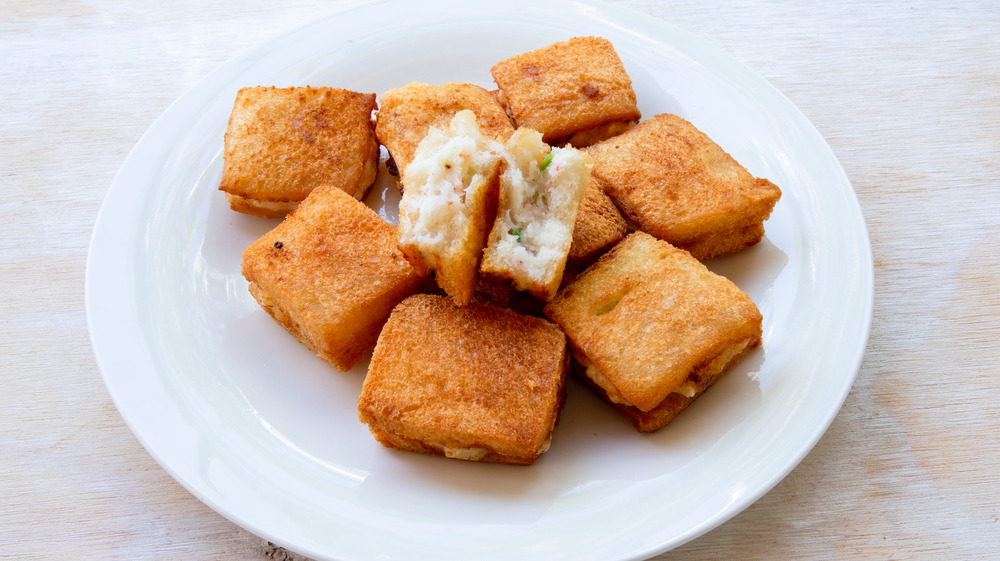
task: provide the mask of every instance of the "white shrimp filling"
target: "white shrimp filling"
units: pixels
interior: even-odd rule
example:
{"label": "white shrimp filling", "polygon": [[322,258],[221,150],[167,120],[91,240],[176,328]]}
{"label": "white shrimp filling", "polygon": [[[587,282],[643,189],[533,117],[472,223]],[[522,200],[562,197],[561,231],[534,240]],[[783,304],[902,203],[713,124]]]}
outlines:
{"label": "white shrimp filling", "polygon": [[472,111],[464,110],[456,114],[446,131],[432,127],[419,145],[413,159],[406,169],[403,197],[400,202],[400,240],[417,244],[425,254],[442,254],[456,237],[451,233],[463,227],[467,221],[466,190],[484,182],[482,171],[490,169],[502,150],[502,145],[481,135]]}
{"label": "white shrimp filling", "polygon": [[[572,195],[557,188],[565,179],[564,174],[582,174],[590,171],[581,161],[586,157],[574,149],[552,148],[550,161],[542,168],[544,154],[519,154],[516,145],[512,151],[502,178],[508,198],[508,207],[499,218],[502,222],[504,234],[497,241],[495,252],[508,260],[510,269],[524,276],[532,278],[544,278],[549,274],[552,262],[564,259],[572,238],[572,224],[560,219],[560,214],[549,209],[567,205],[566,199]],[[581,177],[575,181],[587,180]]]}

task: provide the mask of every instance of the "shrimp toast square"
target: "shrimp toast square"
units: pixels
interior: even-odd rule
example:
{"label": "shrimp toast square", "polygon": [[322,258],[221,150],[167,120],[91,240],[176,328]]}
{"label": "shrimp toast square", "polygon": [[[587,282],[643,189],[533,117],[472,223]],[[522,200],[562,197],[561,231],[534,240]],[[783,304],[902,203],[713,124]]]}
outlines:
{"label": "shrimp toast square", "polygon": [[603,135],[615,134],[640,118],[632,83],[619,57],[610,41],[599,37],[576,37],[512,57],[499,62],[491,68],[491,73],[500,91],[498,97],[515,120],[516,126],[529,128],[542,132],[544,141],[552,143],[589,129],[603,128]]}
{"label": "shrimp toast square", "polygon": [[767,179],[756,178],[706,135],[689,122],[676,115],[661,114],[641,123],[629,131],[585,149],[594,159],[593,174],[605,183],[607,193],[627,218],[635,222],[640,229],[687,251],[699,259],[706,259],[738,251],[760,242],[764,233],[764,223],[781,195],[780,189]]}
{"label": "shrimp toast square", "polygon": [[242,273],[249,282],[250,292],[268,314],[320,357],[342,371],[347,371],[373,350],[379,332],[394,306],[415,290],[422,280],[398,248],[395,228],[359,201],[332,185],[324,185],[315,189],[300,206],[274,229],[255,241],[243,252]]}
{"label": "shrimp toast square", "polygon": [[412,161],[403,172],[403,182],[406,186],[399,204],[399,243],[406,256],[423,275],[433,271],[440,288],[462,305],[469,303],[475,293],[481,256],[496,215],[497,195],[504,145],[480,133],[475,115],[468,109],[455,114],[446,128],[431,127],[419,144]]}
{"label": "shrimp toast square", "polygon": [[642,232],[634,232],[564,288],[544,309],[545,316],[565,331],[572,353],[587,377],[613,405],[625,412],[638,430],[646,432],[662,428],[750,350],[760,345],[762,334],[762,317],[753,301],[732,282],[713,273],[688,253]]}
{"label": "shrimp toast square", "polygon": [[396,169],[400,175],[412,159],[418,145],[431,127],[446,128],[456,113],[462,110],[469,110],[474,113],[482,134],[500,142],[505,142],[515,130],[504,109],[490,92],[479,86],[465,83],[449,83],[437,85],[414,82],[402,87],[386,91],[380,97],[375,129],[377,137],[392,158]]}
{"label": "shrimp toast square", "polygon": [[507,164],[501,175],[497,217],[484,252],[481,271],[484,275],[510,279],[516,289],[526,291],[543,300],[549,300],[559,287],[573,238],[573,233],[580,203],[590,182],[590,158],[582,152],[571,147],[550,147],[541,140],[541,134],[531,129],[519,128],[506,143]]}
{"label": "shrimp toast square", "polygon": [[394,309],[379,338],[358,402],[359,420],[368,425],[373,436],[384,446],[465,460],[529,465],[546,451],[563,401],[564,382],[569,362],[564,335],[556,326],[541,318],[520,315],[510,310],[473,303],[461,308],[445,297],[421,294],[408,297]]}
{"label": "shrimp toast square", "polygon": [[361,200],[377,176],[379,148],[375,135],[372,113],[376,108],[376,96],[337,88],[294,87],[290,88],[250,87],[238,91],[224,139],[224,168],[219,189],[224,191],[232,209],[239,212],[273,218],[282,217],[295,208],[319,184],[330,184]]}

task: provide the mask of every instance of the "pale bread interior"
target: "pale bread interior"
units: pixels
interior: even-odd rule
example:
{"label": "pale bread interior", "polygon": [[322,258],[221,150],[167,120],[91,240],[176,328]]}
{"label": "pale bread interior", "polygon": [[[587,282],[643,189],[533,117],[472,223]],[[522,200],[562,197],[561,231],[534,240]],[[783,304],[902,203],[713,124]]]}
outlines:
{"label": "pale bread interior", "polygon": [[404,174],[404,194],[400,202],[399,225],[400,245],[417,249],[425,265],[436,263],[446,254],[461,250],[477,208],[470,204],[474,195],[490,181],[503,149],[501,144],[481,134],[474,114],[467,109],[457,113],[446,130],[431,127],[417,149]]}
{"label": "pale bread interior", "polygon": [[591,159],[584,153],[572,148],[549,148],[542,140],[541,133],[523,128],[517,130],[506,144],[507,164],[501,178],[500,205],[484,256],[483,271],[508,277],[513,280],[517,289],[530,291],[548,300],[558,287],[572,240],[573,229],[580,203],[590,179]]}

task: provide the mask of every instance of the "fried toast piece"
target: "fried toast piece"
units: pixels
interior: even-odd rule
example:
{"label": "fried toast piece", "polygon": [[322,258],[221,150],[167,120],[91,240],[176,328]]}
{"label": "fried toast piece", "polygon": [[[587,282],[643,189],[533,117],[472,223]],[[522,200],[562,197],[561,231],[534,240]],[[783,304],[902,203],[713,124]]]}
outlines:
{"label": "fried toast piece", "polygon": [[287,218],[243,251],[242,273],[249,282],[249,291],[268,314],[320,357],[342,371],[348,370],[373,350],[379,332],[394,306],[415,290],[422,278],[398,250],[395,228],[366,206],[335,186],[321,184]]}
{"label": "fried toast piece", "polygon": [[569,361],[563,332],[544,319],[521,315],[509,310],[474,303],[461,308],[445,297],[420,294],[407,298],[394,309],[379,338],[358,402],[359,418],[383,446],[465,460],[530,465],[546,450],[563,401],[564,383]]}
{"label": "fried toast piece", "polygon": [[706,259],[734,252],[758,243],[764,235],[764,223],[781,195],[780,189],[767,179],[756,178],[706,135],[689,122],[676,115],[662,114],[647,120],[625,133],[585,149],[594,159],[594,175],[605,182],[606,192],[624,214],[642,230],[689,251],[698,259]]}
{"label": "fried toast piece", "polygon": [[568,261],[578,263],[587,262],[621,241],[627,233],[627,224],[611,200],[604,191],[603,182],[592,174],[587,188],[581,201],[573,231],[572,242],[568,256]]}
{"label": "fried toast piece", "polygon": [[485,275],[510,279],[514,287],[548,301],[558,289],[573,238],[573,233],[580,203],[590,182],[590,159],[584,153],[573,148],[551,148],[542,141],[540,132],[520,127],[506,143],[507,163],[501,176],[498,210],[483,257],[481,272]]}
{"label": "fried toast piece", "polygon": [[293,210],[318,184],[331,184],[360,200],[374,182],[377,174],[379,151],[371,115],[376,108],[376,96],[337,88],[305,86],[288,88],[260,87],[242,88],[237,94],[224,138],[224,167],[219,189],[224,191],[232,209],[239,212],[273,218],[282,217]]}
{"label": "fried toast piece", "polygon": [[615,121],[576,132],[561,140],[552,141],[554,145],[569,145],[579,148],[584,148],[626,132],[635,126],[638,122],[636,119],[631,121]]}
{"label": "fried toast piece", "polygon": [[419,143],[423,139],[430,127],[447,128],[454,115],[462,110],[469,110],[474,113],[482,134],[502,143],[515,131],[505,111],[490,92],[480,86],[464,83],[449,83],[437,85],[414,82],[403,87],[389,90],[380,95],[375,131],[379,140],[386,148],[398,171],[402,173],[412,159]]}
{"label": "fried toast piece", "polygon": [[412,160],[403,170],[403,182],[406,186],[399,204],[399,244],[406,256],[422,275],[433,271],[439,286],[461,305],[469,303],[475,291],[481,256],[496,214],[497,194],[504,145],[480,133],[475,115],[468,109],[455,114],[446,130],[432,126],[419,144]]}
{"label": "fried toast piece", "polygon": [[687,252],[642,232],[632,233],[567,286],[545,307],[544,315],[564,330],[574,357],[591,383],[642,432],[661,429],[762,340],[762,316],[753,301],[729,280],[713,273]]}
{"label": "fried toast piece", "polygon": [[[530,128],[541,132],[545,141],[554,143],[576,133],[617,122],[629,123],[640,118],[632,83],[619,57],[610,41],[599,37],[576,37],[503,60],[492,67],[491,73],[500,91],[498,98],[513,117],[517,126]],[[601,137],[610,133],[605,130],[599,133]]]}

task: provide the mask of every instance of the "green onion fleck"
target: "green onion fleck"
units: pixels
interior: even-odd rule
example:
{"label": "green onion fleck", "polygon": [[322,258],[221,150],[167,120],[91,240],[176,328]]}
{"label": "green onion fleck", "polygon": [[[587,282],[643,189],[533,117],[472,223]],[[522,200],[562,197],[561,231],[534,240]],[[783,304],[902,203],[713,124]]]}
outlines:
{"label": "green onion fleck", "polygon": [[521,228],[515,228],[511,230],[508,232],[512,235],[516,236],[518,242],[522,242],[521,237],[522,232]]}
{"label": "green onion fleck", "polygon": [[553,157],[552,152],[548,152],[544,157],[542,161],[539,165],[539,171],[543,171],[551,164]]}

